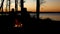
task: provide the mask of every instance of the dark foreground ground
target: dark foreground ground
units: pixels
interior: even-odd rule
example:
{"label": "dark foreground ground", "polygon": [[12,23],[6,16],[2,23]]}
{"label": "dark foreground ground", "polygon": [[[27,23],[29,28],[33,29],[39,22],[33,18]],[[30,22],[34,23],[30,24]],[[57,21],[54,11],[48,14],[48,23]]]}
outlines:
{"label": "dark foreground ground", "polygon": [[[0,16],[0,32],[36,32],[34,33],[39,32],[39,33],[44,32],[56,32],[60,31],[60,21],[54,21],[48,18],[49,19],[43,19],[45,20],[40,19],[38,20],[35,18],[31,18],[23,20],[20,16],[14,17],[16,16]],[[21,21],[24,26],[21,28],[16,28],[12,27],[14,26],[14,22],[15,18],[16,20],[17,18],[20,23]]]}

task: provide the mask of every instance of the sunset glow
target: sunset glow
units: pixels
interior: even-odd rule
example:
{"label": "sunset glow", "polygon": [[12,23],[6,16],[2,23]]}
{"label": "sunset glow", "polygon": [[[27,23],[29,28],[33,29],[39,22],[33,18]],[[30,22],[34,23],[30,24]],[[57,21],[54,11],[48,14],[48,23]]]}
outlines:
{"label": "sunset glow", "polygon": [[[24,5],[25,9],[26,7],[28,11],[31,11],[36,12],[36,0],[23,0],[25,1]],[[11,0],[10,11],[13,7],[15,10],[15,2],[14,1],[16,0]],[[6,9],[6,0],[4,2],[3,8],[4,6],[4,12]],[[22,10],[19,8],[21,8],[19,4],[20,4],[19,1],[21,0],[18,0],[18,10]],[[0,4],[1,4],[2,3],[0,3]],[[8,11],[8,8],[7,9]],[[0,1],[1,2],[1,0]]]}
{"label": "sunset glow", "polygon": [[[57,0],[43,0],[46,2],[41,5],[40,6],[40,12],[60,12],[60,0],[55,1]],[[36,12],[36,0],[23,0],[25,1],[24,5],[25,9],[26,7],[28,11],[31,11]],[[11,5],[10,10],[13,8],[15,8],[15,2],[14,1],[16,0],[11,0],[11,4],[10,7]],[[4,2],[4,12],[6,9],[6,0]],[[19,8],[21,8],[19,4],[20,4],[18,1],[18,10],[22,10]],[[17,0],[19,1],[21,0]]]}
{"label": "sunset glow", "polygon": [[43,12],[60,12],[60,3],[59,5],[60,1],[60,0],[44,0],[47,1],[40,6],[40,11]]}

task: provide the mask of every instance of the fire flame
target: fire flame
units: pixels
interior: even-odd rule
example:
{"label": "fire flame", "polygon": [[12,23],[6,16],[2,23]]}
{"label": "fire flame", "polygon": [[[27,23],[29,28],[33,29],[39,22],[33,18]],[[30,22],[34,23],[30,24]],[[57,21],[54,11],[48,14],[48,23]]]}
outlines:
{"label": "fire flame", "polygon": [[20,21],[19,23],[17,19],[16,18],[14,27],[22,27],[23,25]]}

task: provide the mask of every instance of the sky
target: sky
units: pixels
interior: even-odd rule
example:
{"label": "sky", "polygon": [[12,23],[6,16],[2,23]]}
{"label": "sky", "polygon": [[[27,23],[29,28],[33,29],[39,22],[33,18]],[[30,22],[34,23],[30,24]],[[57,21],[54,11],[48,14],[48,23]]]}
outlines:
{"label": "sky", "polygon": [[[23,0],[25,1],[24,5],[25,9],[26,7],[28,11],[31,11],[36,12],[36,0]],[[15,0],[11,0],[11,8],[10,9],[14,8],[15,6]],[[4,12],[6,9],[6,0],[4,2]],[[20,10],[20,8],[21,8],[19,4],[20,4],[19,1],[21,0],[18,0],[18,10]],[[0,4],[1,4],[1,0],[0,0]],[[8,8],[7,7],[7,9],[8,9]]]}
{"label": "sky", "polygon": [[[41,5],[40,6],[40,12],[60,12],[60,0],[43,0],[46,2]],[[28,11],[36,12],[36,0],[23,0],[25,1],[24,5],[25,9],[26,7]],[[15,6],[15,2],[14,1],[16,0],[11,0],[11,8],[14,8]],[[4,10],[6,10],[6,0],[4,2]],[[18,0],[18,6],[19,4],[18,9],[19,11],[21,7],[20,8],[19,1],[21,0]],[[0,0],[0,4],[1,2],[1,0]]]}
{"label": "sky", "polygon": [[60,0],[43,0],[46,2],[41,5],[40,6],[40,12],[60,12]]}

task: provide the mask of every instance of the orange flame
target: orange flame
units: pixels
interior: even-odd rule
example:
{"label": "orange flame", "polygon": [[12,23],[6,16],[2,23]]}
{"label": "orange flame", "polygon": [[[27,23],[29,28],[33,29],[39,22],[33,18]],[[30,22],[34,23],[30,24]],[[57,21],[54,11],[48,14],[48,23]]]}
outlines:
{"label": "orange flame", "polygon": [[22,27],[23,25],[20,21],[19,23],[17,19],[16,18],[14,27]]}

